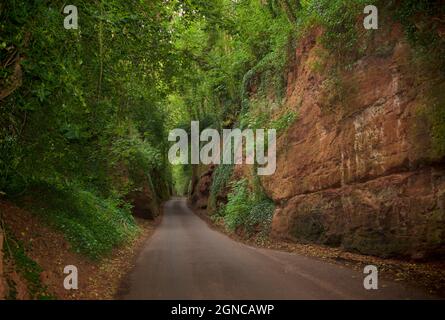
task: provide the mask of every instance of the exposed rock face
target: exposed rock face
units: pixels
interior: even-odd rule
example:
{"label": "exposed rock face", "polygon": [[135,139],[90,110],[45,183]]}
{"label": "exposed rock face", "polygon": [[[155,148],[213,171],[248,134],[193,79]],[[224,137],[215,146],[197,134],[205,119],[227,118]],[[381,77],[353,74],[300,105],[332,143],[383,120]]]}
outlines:
{"label": "exposed rock face", "polygon": [[421,130],[423,123],[418,114],[418,105],[424,101],[424,84],[415,81],[414,75],[410,72],[409,47],[402,39],[401,31],[395,26],[391,34],[393,49],[383,56],[367,56],[356,63],[351,71],[341,76],[348,98],[337,105],[330,105],[325,100],[324,76],[312,71],[310,65],[316,58],[316,34],[302,42],[296,52],[296,61],[288,76],[287,105],[298,110],[299,118],[277,142],[277,170],[275,174],[261,179],[266,191],[278,205],[273,219],[272,232],[273,236],[340,246],[375,255],[401,255],[416,258],[445,253],[445,166],[439,162],[428,162],[429,133]]}
{"label": "exposed rock face", "polygon": [[214,164],[209,166],[203,166],[202,170],[204,171],[197,180],[197,185],[192,187],[191,202],[192,205],[199,209],[207,209],[208,205],[208,201],[210,194],[210,189],[212,182],[212,175],[215,168]]}
{"label": "exposed rock face", "polygon": [[144,187],[142,191],[133,191],[128,195],[127,200],[133,205],[132,212],[134,216],[139,217],[145,219],[153,219],[159,215],[160,213],[159,205],[156,198],[153,194],[148,187]]}

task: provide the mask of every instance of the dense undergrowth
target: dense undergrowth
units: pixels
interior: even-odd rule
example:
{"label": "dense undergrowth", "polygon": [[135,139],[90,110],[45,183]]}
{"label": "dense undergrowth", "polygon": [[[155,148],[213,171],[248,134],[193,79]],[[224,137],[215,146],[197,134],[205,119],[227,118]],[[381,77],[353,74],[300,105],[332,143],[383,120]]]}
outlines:
{"label": "dense undergrowth", "polygon": [[112,249],[126,242],[137,234],[138,228],[131,213],[131,205],[116,197],[104,198],[97,195],[78,186],[73,186],[61,188],[45,185],[32,187],[26,198],[16,201],[33,213],[37,214],[56,229],[62,232],[73,247],[74,251],[81,253],[93,259],[98,259],[111,252]]}
{"label": "dense undergrowth", "polygon": [[[171,42],[170,19],[178,9],[177,4],[166,6],[160,1],[75,1],[79,14],[79,29],[64,30],[64,7],[66,3],[62,1],[23,1],[8,0],[0,2],[0,198],[25,208],[62,233],[70,243],[73,250],[96,261],[111,253],[112,249],[125,243],[137,235],[138,228],[132,215],[133,195],[143,196],[156,208],[170,195],[171,170],[166,158],[167,141],[166,136],[169,115],[163,106],[166,100],[167,84],[172,80],[176,63]],[[25,278],[32,298],[46,298],[45,290],[38,282],[41,269],[25,253],[33,246],[11,240],[9,253],[20,274]],[[14,298],[14,283],[9,283],[11,298]],[[10,240],[16,230],[10,230]]]}
{"label": "dense undergrowth", "polygon": [[260,237],[265,237],[269,234],[273,214],[275,207],[274,203],[267,196],[260,192],[250,192],[246,178],[232,183],[231,184],[231,191],[228,196],[228,202],[220,208],[219,214],[224,220],[226,227],[231,231],[236,231],[239,227],[243,227],[248,236],[256,235]]}

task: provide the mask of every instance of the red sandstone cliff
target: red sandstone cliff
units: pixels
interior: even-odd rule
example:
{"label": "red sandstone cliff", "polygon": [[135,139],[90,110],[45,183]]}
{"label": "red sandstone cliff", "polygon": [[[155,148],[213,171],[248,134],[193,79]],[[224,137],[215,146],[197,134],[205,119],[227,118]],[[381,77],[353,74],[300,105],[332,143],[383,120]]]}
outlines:
{"label": "red sandstone cliff", "polygon": [[300,118],[278,140],[277,170],[275,174],[262,180],[267,193],[278,205],[273,217],[272,232],[273,236],[340,246],[369,254],[384,255],[408,255],[419,258],[429,254],[445,254],[445,166],[436,158],[434,162],[429,157],[430,139],[423,120],[419,115],[419,106],[425,103],[425,94],[428,84],[417,80],[420,74],[413,71],[410,57],[411,51],[397,25],[386,38],[374,40],[378,46],[384,41],[393,48],[383,56],[373,55],[362,58],[353,65],[352,70],[341,74],[341,83],[346,87],[345,98],[333,105],[331,100],[326,99],[325,76],[310,69],[317,54],[316,33],[306,39],[297,49],[295,62],[288,76],[287,105],[298,110]]}
{"label": "red sandstone cliff", "polygon": [[[276,205],[272,223],[271,236],[279,238],[337,246],[367,254],[383,256],[404,256],[418,259],[445,255],[445,166],[443,160],[431,155],[431,136],[427,119],[422,116],[422,110],[428,110],[431,84],[444,91],[445,84],[434,82],[427,70],[413,64],[413,51],[404,38],[402,28],[396,24],[388,32],[377,33],[367,54],[353,64],[349,69],[338,74],[335,82],[329,74],[329,61],[322,72],[313,67],[320,58],[321,47],[318,41],[322,31],[315,30],[298,44],[288,75],[284,109],[297,111],[299,117],[277,140],[277,169],[274,175],[261,177],[263,188]],[[197,184],[192,195],[192,203],[198,203],[200,208],[206,208],[213,169],[209,170]],[[232,180],[250,176],[247,166],[236,165]]]}

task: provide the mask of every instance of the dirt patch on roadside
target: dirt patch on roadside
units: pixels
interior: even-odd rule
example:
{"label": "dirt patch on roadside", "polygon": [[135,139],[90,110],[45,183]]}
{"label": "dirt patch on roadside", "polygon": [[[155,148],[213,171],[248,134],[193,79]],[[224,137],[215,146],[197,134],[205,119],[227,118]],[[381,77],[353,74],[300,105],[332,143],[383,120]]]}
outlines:
{"label": "dirt patch on roadside", "polygon": [[221,221],[215,221],[207,214],[205,210],[194,207],[189,202],[189,207],[213,229],[225,234],[235,240],[254,247],[278,250],[288,252],[294,253],[346,266],[361,272],[366,265],[374,265],[378,268],[380,278],[405,283],[413,287],[421,288],[441,297],[445,297],[445,261],[436,261],[420,262],[406,261],[394,259],[387,259],[348,252],[339,248],[333,248],[320,245],[295,243],[281,240],[266,238],[247,237],[230,232],[226,229]]}
{"label": "dirt patch on roadside", "polygon": [[[113,299],[118,289],[123,276],[133,267],[134,258],[138,253],[146,239],[151,236],[160,219],[150,220],[136,219],[141,231],[137,237],[124,246],[116,249],[107,257],[99,261],[93,261],[75,252],[62,234],[49,227],[36,216],[7,202],[0,202],[0,210],[3,218],[3,222],[16,240],[5,238],[5,244],[4,251],[8,250],[8,242],[15,241],[22,243],[27,256],[38,264],[42,270],[39,275],[41,283],[52,298],[66,300]],[[26,299],[35,298],[26,288],[28,283],[10,260],[6,261],[5,272],[6,278],[14,282],[15,299]],[[68,276],[62,272],[66,265],[75,265],[78,270],[79,290],[66,290],[63,285],[64,278]]]}

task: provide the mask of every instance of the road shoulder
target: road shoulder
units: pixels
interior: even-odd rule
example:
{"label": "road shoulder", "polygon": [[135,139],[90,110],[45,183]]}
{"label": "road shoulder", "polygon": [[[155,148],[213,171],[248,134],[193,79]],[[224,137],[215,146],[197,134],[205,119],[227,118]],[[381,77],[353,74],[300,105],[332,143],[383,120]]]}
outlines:
{"label": "road shoulder", "polygon": [[234,240],[253,247],[270,249],[297,254],[344,266],[363,273],[364,266],[373,265],[377,267],[379,271],[379,275],[382,279],[397,282],[421,289],[431,294],[445,298],[445,261],[434,261],[418,262],[393,259],[387,259],[350,252],[344,250],[340,248],[334,248],[320,245],[296,243],[278,239],[249,237],[228,231],[220,221],[212,219],[207,213],[205,209],[200,209],[195,207],[188,201],[187,206],[212,229],[224,234]]}

